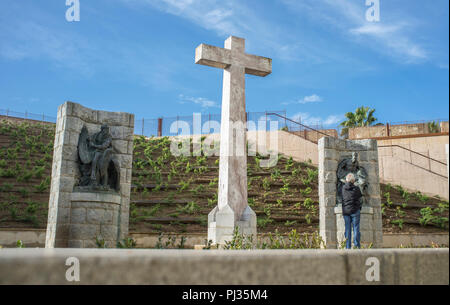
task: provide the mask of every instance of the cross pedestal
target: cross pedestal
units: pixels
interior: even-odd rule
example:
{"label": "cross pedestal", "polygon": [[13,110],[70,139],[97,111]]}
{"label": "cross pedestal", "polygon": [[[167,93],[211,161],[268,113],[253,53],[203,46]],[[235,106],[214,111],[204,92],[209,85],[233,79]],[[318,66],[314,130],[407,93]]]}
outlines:
{"label": "cross pedestal", "polygon": [[197,47],[195,57],[195,63],[223,69],[224,70],[221,121],[220,150],[219,177],[218,204],[208,215],[208,240],[212,240],[213,244],[223,245],[227,241],[231,241],[234,228],[239,228],[241,234],[252,235],[256,240],[256,213],[248,206],[247,191],[247,167],[246,134],[245,85],[245,73],[264,77],[271,73],[272,59],[245,53],[245,40],[231,35],[225,42],[225,49],[203,44]]}

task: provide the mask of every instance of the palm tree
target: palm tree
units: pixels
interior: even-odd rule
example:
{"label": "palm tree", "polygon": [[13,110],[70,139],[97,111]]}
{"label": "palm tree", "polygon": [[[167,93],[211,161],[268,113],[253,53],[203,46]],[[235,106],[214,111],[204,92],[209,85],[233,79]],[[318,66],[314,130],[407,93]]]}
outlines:
{"label": "palm tree", "polygon": [[440,127],[438,122],[434,121],[430,122],[428,122],[428,125],[429,133],[439,133],[440,131]]}
{"label": "palm tree", "polygon": [[375,110],[368,107],[360,106],[362,107],[357,108],[355,112],[349,112],[345,114],[346,120],[341,123],[340,126],[344,127],[341,132],[341,136],[348,137],[348,132],[349,128],[358,127],[371,126],[377,119],[373,115]]}

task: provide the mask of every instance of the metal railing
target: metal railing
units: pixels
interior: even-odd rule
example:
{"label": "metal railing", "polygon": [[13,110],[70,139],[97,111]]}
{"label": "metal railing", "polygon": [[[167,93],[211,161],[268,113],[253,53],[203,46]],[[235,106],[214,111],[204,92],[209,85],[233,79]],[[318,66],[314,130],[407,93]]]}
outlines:
{"label": "metal railing", "polygon": [[[409,153],[410,157],[410,161],[403,159],[402,160],[412,165],[422,169],[431,173],[437,175],[446,179],[448,179],[448,177],[437,172],[432,170],[431,162],[434,162],[445,167],[444,171],[445,170],[447,165],[446,163],[430,157],[421,153],[418,152],[399,145],[380,145],[382,146],[378,146],[378,148],[398,148],[403,150]],[[428,164],[428,168],[426,168],[418,164],[413,162],[412,154],[413,156],[413,154],[420,157],[425,159]],[[393,157],[393,153],[392,151],[392,155]]]}
{"label": "metal railing", "polygon": [[[268,116],[274,116],[281,120],[285,122],[285,131],[293,134],[305,139],[306,140],[317,144],[319,139],[322,137],[327,136],[338,138],[337,134],[338,134],[336,129],[329,129],[330,131],[329,133],[316,129],[298,122],[294,120],[281,115],[277,113],[267,113]],[[331,131],[336,131],[334,132]]]}
{"label": "metal railing", "polygon": [[440,119],[421,120],[409,121],[387,122],[390,125],[403,125],[420,124],[425,124],[434,122],[437,123],[444,122],[448,121],[448,117],[447,119],[438,118]]}
{"label": "metal railing", "polygon": [[[324,136],[329,136],[337,138],[339,137],[336,135],[328,134],[324,132],[310,127],[300,123],[288,118],[282,116],[276,113],[267,113],[268,116],[274,116],[279,118],[285,120],[287,129],[286,131],[294,134],[316,144],[318,143],[318,139]],[[426,155],[418,152],[399,145],[393,145],[382,145],[377,148],[398,148],[408,152],[410,155],[410,160],[404,160],[412,165],[427,171],[433,174],[447,179],[448,177],[438,172],[432,170],[432,162],[437,164],[446,168],[447,164],[446,163]],[[428,164],[428,168],[424,167],[419,164],[413,162],[413,158],[412,155],[415,155],[425,159]],[[293,128],[287,124],[289,122],[298,128]],[[308,137],[308,132],[314,135]]]}
{"label": "metal railing", "polygon": [[[178,128],[182,126],[180,122],[186,123],[189,127],[189,134],[196,134],[197,130],[194,129],[194,115],[189,116],[162,117],[153,119],[144,119],[146,118],[135,119],[135,135],[154,136],[173,136],[181,134]],[[19,112],[6,109],[0,109],[0,116],[10,117],[24,119],[46,122],[56,123],[57,118],[52,116],[27,112]],[[218,122],[220,127],[215,129],[209,128],[215,126],[212,123],[205,126],[206,132],[202,129],[200,133],[205,134],[220,133],[221,113],[204,113],[200,114],[200,123],[214,122]],[[286,116],[286,110],[281,111],[249,112],[246,113],[247,121],[256,121],[266,120],[266,129],[268,131],[270,118],[269,118],[268,114],[273,113]],[[170,131],[173,123],[178,132],[173,133]],[[179,126],[176,124],[180,123]]]}
{"label": "metal railing", "polygon": [[46,115],[45,113],[39,114],[27,112],[28,111],[22,112],[18,112],[7,109],[0,109],[0,115],[3,116],[17,118],[32,120],[46,122],[56,123],[56,117]]}
{"label": "metal railing", "polygon": [[[389,122],[380,125],[362,126],[353,127],[349,129],[349,133],[355,132],[357,133],[352,135],[352,139],[375,138],[406,136],[412,135],[425,134],[430,134],[439,133],[443,132],[442,127],[442,122],[448,122],[448,119],[435,119],[433,120],[421,120],[413,121],[393,122]],[[384,134],[380,135],[376,134],[380,132],[380,128],[384,128]],[[406,130],[399,127],[407,127],[410,129]],[[432,127],[431,123],[435,123],[434,127]],[[372,130],[375,134],[371,134]],[[358,133],[363,132],[363,135]]]}
{"label": "metal railing", "polygon": [[[205,135],[209,134],[220,133],[221,113],[201,113],[196,117],[200,121],[195,123],[198,124],[202,127],[199,131],[194,128],[194,115],[188,116],[162,117],[155,119],[139,119],[135,120],[135,135],[143,135],[148,137],[155,136],[175,136],[181,134],[181,127],[183,126],[188,129],[188,134],[194,135],[195,134],[201,134]],[[286,111],[274,111],[270,112],[247,112],[246,117],[247,121],[253,121],[256,123],[259,121],[266,121],[266,131],[270,127],[268,113],[282,114],[286,115]],[[177,132],[171,132],[172,127]],[[218,123],[215,128],[213,123]]]}

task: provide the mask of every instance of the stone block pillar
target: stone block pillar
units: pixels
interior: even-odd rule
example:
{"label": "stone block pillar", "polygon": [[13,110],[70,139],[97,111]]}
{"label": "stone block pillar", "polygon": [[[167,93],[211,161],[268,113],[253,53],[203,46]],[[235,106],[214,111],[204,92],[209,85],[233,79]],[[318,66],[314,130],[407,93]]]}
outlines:
{"label": "stone block pillar", "polygon": [[[93,110],[72,102],[66,102],[58,108],[54,147],[46,242],[46,248],[63,247],[95,247],[95,238],[104,239],[108,247],[115,247],[117,241],[125,238],[128,234],[129,212],[133,147],[134,123],[134,114]],[[78,142],[81,131],[84,125],[90,134],[98,132],[104,124],[108,125],[112,139],[112,146],[114,153],[114,157],[120,169],[118,191],[80,191],[76,189],[80,176],[78,149]]]}
{"label": "stone block pillar", "polygon": [[377,144],[376,140],[343,140],[332,137],[324,137],[319,140],[318,146],[319,154],[319,202],[320,234],[328,248],[338,248],[344,240],[345,225],[342,213],[342,206],[337,204],[337,172],[339,163],[346,158],[351,158],[353,152],[357,152],[359,166],[363,167],[367,173],[367,177],[368,187],[365,198],[366,201],[363,205],[361,212],[361,221],[360,226],[362,246],[372,244],[374,248],[382,247],[382,227],[381,200],[379,180],[378,155]]}
{"label": "stone block pillar", "polygon": [[104,241],[105,247],[112,248],[116,246],[120,233],[120,214],[121,198],[120,194],[110,194],[83,192],[73,192],[71,195],[71,208],[70,227],[68,241],[68,246],[72,248],[93,248],[97,247],[96,241]]}
{"label": "stone block pillar", "polygon": [[450,186],[450,171],[449,167],[450,169],[449,158],[449,144],[446,144],[445,147],[446,154],[447,168],[447,174],[448,186]]}

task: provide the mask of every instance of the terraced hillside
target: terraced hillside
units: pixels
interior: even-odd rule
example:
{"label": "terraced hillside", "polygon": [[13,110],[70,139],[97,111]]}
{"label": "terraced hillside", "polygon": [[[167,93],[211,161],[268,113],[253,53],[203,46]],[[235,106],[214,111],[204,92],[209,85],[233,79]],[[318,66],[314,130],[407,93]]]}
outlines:
{"label": "terraced hillside", "polygon": [[[170,152],[170,140],[166,138],[153,138],[135,137],[135,142],[130,217],[130,231],[139,232],[169,232],[174,233],[207,232],[207,215],[217,203],[218,158],[201,156],[175,157]],[[17,123],[1,121],[0,126],[0,227],[17,228],[46,228],[54,132],[54,125],[25,122]],[[260,156],[248,158],[248,190],[249,204],[258,215],[258,232],[286,232],[295,229],[300,232],[312,232],[318,230],[318,209],[317,168],[308,163],[299,163],[279,155],[277,166],[267,169],[259,167]],[[409,193],[398,186],[382,185],[384,222],[384,231],[407,232],[442,232],[448,230],[448,202],[437,198],[429,198],[419,193]]]}

